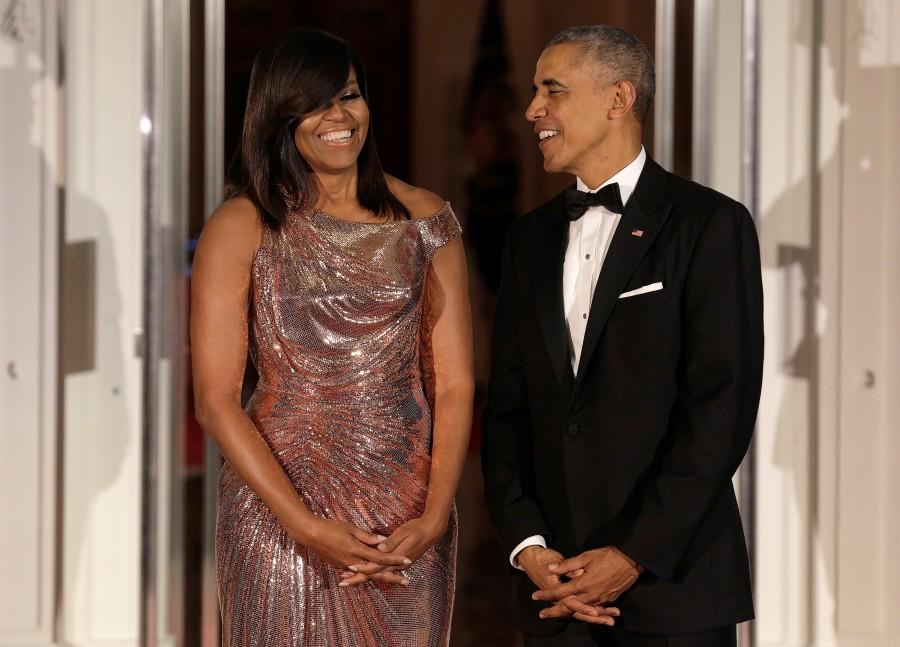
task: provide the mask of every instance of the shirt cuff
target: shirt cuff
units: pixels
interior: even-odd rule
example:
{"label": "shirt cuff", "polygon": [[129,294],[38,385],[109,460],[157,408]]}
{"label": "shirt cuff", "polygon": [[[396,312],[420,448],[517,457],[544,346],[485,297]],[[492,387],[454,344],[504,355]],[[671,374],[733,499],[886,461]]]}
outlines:
{"label": "shirt cuff", "polygon": [[519,570],[524,570],[518,565],[517,556],[524,548],[537,545],[546,548],[547,546],[545,538],[541,535],[533,535],[528,537],[518,544],[510,553],[510,564],[515,568]]}

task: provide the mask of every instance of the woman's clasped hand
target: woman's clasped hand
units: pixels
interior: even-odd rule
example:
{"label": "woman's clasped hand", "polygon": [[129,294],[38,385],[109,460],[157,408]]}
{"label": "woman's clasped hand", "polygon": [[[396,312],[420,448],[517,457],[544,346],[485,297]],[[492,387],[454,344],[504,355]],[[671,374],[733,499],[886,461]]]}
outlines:
{"label": "woman's clasped hand", "polygon": [[[447,527],[447,520],[441,521],[424,516],[409,521],[401,525],[387,538],[362,531],[361,533],[370,537],[379,537],[377,544],[379,559],[367,559],[349,565],[342,573],[340,586],[358,585],[369,581],[406,586],[410,580],[401,572],[432,546],[444,533]],[[397,558],[404,560],[400,566],[396,562]]]}

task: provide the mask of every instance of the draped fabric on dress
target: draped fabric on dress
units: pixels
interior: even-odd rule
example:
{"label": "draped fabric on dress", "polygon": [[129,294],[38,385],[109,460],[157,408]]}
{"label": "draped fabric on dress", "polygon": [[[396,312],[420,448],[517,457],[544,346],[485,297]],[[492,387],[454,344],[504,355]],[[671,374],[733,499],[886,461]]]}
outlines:
{"label": "draped fabric on dress", "polygon": [[[253,263],[250,313],[251,351],[260,379],[246,411],[314,515],[342,520],[387,537],[404,522],[423,514],[429,476],[432,418],[423,383],[419,343],[425,285],[433,253],[460,234],[459,225],[448,203],[437,213],[425,219],[365,223],[342,220],[314,210],[295,210],[278,231],[265,227],[261,246]],[[228,647],[371,646],[447,646],[455,582],[456,514],[454,509],[446,534],[408,569],[409,587],[370,583],[339,588],[340,572],[291,539],[268,508],[226,463],[220,474],[216,547],[218,585],[223,624],[223,643]]]}

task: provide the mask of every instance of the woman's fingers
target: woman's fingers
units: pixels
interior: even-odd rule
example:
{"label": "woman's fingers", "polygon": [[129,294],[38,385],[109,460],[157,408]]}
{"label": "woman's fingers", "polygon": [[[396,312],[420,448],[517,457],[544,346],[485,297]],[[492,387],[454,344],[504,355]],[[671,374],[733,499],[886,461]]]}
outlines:
{"label": "woman's fingers", "polygon": [[368,545],[377,545],[389,539],[382,535],[376,534],[351,525],[351,534],[360,541]]}
{"label": "woman's fingers", "polygon": [[343,578],[339,584],[340,587],[344,587],[362,584],[369,580],[369,576],[362,574],[353,574],[349,577]]}
{"label": "woman's fingers", "polygon": [[378,549],[384,552],[394,552],[403,540],[407,538],[408,534],[405,529],[402,527],[396,530],[392,535],[378,544]]}
{"label": "woman's fingers", "polygon": [[370,580],[381,583],[404,586],[409,586],[409,579],[400,573],[385,571],[383,571],[369,576]]}
{"label": "woman's fingers", "polygon": [[405,535],[399,543],[396,544],[394,548],[391,552],[397,554],[403,555],[409,553],[414,553],[414,543],[412,535]]}
{"label": "woman's fingers", "polygon": [[394,566],[382,565],[367,561],[356,563],[347,567],[347,571],[355,573],[361,573],[371,575],[382,572],[394,572],[406,567],[408,565]]}
{"label": "woman's fingers", "polygon": [[364,561],[348,566],[348,570],[354,573],[360,573],[370,575],[380,571],[387,567],[383,565],[367,561]]}
{"label": "woman's fingers", "polygon": [[407,566],[413,562],[406,557],[400,554],[382,552],[376,549],[365,547],[361,547],[354,555],[363,561],[367,561],[382,565],[391,566]]}
{"label": "woman's fingers", "polygon": [[390,585],[405,586],[409,586],[409,579],[402,574],[390,571],[382,571],[370,575],[359,573],[343,572],[341,578],[340,587],[359,585],[369,581]]}

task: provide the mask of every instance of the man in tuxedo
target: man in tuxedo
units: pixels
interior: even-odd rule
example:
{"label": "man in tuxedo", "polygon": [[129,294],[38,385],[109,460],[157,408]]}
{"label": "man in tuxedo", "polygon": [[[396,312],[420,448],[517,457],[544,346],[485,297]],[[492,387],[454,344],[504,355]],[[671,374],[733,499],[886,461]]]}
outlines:
{"label": "man in tuxedo", "polygon": [[747,209],[730,198],[665,171],[645,154],[640,136],[654,93],[653,62],[642,42],[620,28],[593,26],[568,29],[552,39],[537,62],[533,98],[527,109],[547,171],[573,174],[577,184],[512,224],[505,248],[496,314],[490,394],[483,426],[483,464],[487,503],[503,547],[517,573],[517,619],[528,647],[599,645],[710,647],[735,645],[735,624],[753,617],[747,549],[731,479],[748,448],[757,413],[763,360],[761,271],[756,231]]}

